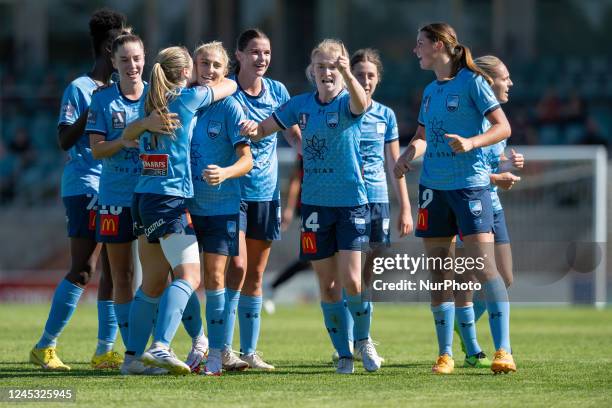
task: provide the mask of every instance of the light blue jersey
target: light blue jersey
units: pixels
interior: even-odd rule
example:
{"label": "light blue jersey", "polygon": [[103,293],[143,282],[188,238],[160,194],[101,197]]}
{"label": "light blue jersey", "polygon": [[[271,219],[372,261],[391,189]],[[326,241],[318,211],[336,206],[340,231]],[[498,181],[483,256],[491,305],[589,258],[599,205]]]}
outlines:
{"label": "light blue jersey", "polygon": [[[101,161],[92,158],[88,134],[83,134],[68,151],[69,159],[65,165],[62,177],[61,196],[65,197],[86,194],[97,194],[102,165]],[[89,107],[94,90],[98,88],[98,84],[90,77],[86,75],[81,75],[69,84],[63,94],[58,122],[58,126],[74,124],[78,119]]]}
{"label": "light blue jersey", "polygon": [[367,204],[367,193],[362,173],[362,162],[359,150],[360,136],[360,125],[363,115],[355,116],[350,112],[350,94],[344,90],[327,104],[320,102],[316,92],[302,94],[292,98],[272,115],[282,129],[298,124],[302,133],[302,149],[304,173],[301,199],[303,204],[334,207],[346,207]]}
{"label": "light blue jersey", "polygon": [[375,101],[372,101],[372,106],[365,112],[361,125],[361,130],[360,151],[363,162],[363,172],[366,185],[368,200],[371,203],[389,203],[385,167],[385,144],[399,139],[396,117],[394,113],[390,108]]}
{"label": "light blue jersey", "polygon": [[177,96],[172,99],[168,105],[169,112],[177,114],[182,126],[175,131],[174,137],[167,135],[156,135],[146,132],[140,137],[140,157],[142,161],[142,171],[135,189],[136,193],[148,193],[187,198],[193,196],[193,188],[191,176],[190,153],[190,148],[192,133],[192,123],[197,110],[210,105],[214,98],[212,90],[208,87],[197,86],[190,88],[181,88]]}
{"label": "light blue jersey", "polygon": [[195,126],[191,143],[191,166],[193,179],[194,195],[188,202],[188,208],[192,214],[203,216],[230,215],[239,213],[241,198],[240,180],[236,178],[225,180],[221,185],[215,186],[209,185],[202,175],[202,171],[212,164],[222,167],[227,167],[233,165],[237,159],[235,152],[235,146],[240,143],[249,143],[248,139],[239,135],[240,127],[239,123],[246,118],[241,106],[234,97],[227,97],[198,112]]}
{"label": "light blue jersey", "polygon": [[[490,167],[490,174],[499,173],[500,159],[507,145],[507,140],[504,140],[496,144],[489,146],[483,148],[488,163]],[[498,195],[498,186],[491,184],[490,188],[493,211],[498,212],[503,209],[501,202]],[[491,125],[485,117],[484,122],[485,129],[489,129]]]}
{"label": "light blue jersey", "polygon": [[456,134],[467,138],[484,133],[485,129],[483,119],[488,113],[500,107],[491,88],[483,77],[463,67],[452,80],[444,81],[434,81],[425,88],[418,119],[420,125],[424,126],[427,143],[420,183],[428,188],[440,190],[453,190],[489,186],[489,168],[483,149],[478,148],[466,153],[453,153],[445,134]]}
{"label": "light blue jersey", "polygon": [[[86,127],[86,132],[104,135],[106,141],[111,141],[120,138],[125,127],[139,118],[141,113],[144,109],[144,103],[148,88],[146,84],[141,98],[137,100],[132,100],[123,95],[118,83],[93,94]],[[125,207],[130,207],[133,193],[142,167],[139,158],[139,152],[137,148],[123,148],[112,156],[102,159],[103,164],[99,190],[99,204],[104,205],[109,205]]]}
{"label": "light blue jersey", "polygon": [[[276,151],[277,145],[277,137],[281,132],[251,143],[251,150],[253,158],[253,169],[240,180],[242,188],[242,200],[247,201],[267,201],[280,199],[280,193],[278,181],[278,164]],[[289,100],[290,96],[286,88],[282,83],[263,77],[262,82],[263,89],[260,94],[256,96],[249,95],[239,86],[234,96],[242,106],[248,119],[260,122],[266,119],[280,106]],[[236,76],[231,77],[238,83]]]}

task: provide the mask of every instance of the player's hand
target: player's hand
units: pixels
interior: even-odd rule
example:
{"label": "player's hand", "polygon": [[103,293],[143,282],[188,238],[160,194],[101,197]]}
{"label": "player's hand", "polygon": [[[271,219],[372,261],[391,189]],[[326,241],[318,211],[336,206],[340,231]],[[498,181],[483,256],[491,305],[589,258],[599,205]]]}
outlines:
{"label": "player's hand", "polygon": [[[178,118],[178,114],[174,113],[167,113],[163,115],[158,111],[156,110],[150,113],[146,118],[146,127],[148,131],[152,133],[163,134],[173,134],[175,130],[181,127],[180,121]],[[163,120],[165,116],[166,120]]]}
{"label": "player's hand", "polygon": [[337,59],[334,64],[335,66],[343,77],[348,74],[350,73],[350,63],[348,58],[344,56],[340,55]]}
{"label": "player's hand", "polygon": [[239,123],[240,127],[240,135],[245,136],[250,138],[255,137],[257,136],[259,124],[256,122],[252,120],[244,120]]}
{"label": "player's hand", "polygon": [[285,208],[283,211],[281,221],[281,231],[286,231],[290,225],[293,219],[294,215],[294,210],[291,208]]}
{"label": "player's hand", "polygon": [[497,186],[505,190],[510,190],[514,184],[521,180],[521,178],[517,176],[510,172],[504,172],[504,173],[492,175],[491,178],[492,182]]}
{"label": "player's hand", "polygon": [[524,158],[523,154],[519,153],[518,153],[513,149],[511,149],[511,153],[508,159],[513,166],[517,169],[522,169],[524,166]]}
{"label": "player's hand", "polygon": [[202,175],[203,177],[209,185],[214,186],[221,184],[223,181],[227,179],[227,172],[225,168],[220,167],[216,165],[208,165],[207,168],[202,171]]}
{"label": "player's hand", "polygon": [[408,209],[401,211],[398,219],[397,226],[400,237],[404,237],[412,233],[414,224],[413,223],[412,212]]}
{"label": "player's hand", "polygon": [[460,136],[456,134],[445,134],[445,136],[449,141],[449,145],[454,153],[463,153],[471,151],[474,147],[473,142],[469,138],[465,138]]}
{"label": "player's hand", "polygon": [[138,140],[129,140],[122,138],[120,139],[123,147],[124,148],[128,149],[133,148],[139,148],[139,144]]}
{"label": "player's hand", "polygon": [[404,177],[404,174],[410,171],[412,171],[412,168],[409,161],[405,159],[405,158],[402,154],[398,159],[395,165],[393,170],[395,177],[399,179],[400,178]]}

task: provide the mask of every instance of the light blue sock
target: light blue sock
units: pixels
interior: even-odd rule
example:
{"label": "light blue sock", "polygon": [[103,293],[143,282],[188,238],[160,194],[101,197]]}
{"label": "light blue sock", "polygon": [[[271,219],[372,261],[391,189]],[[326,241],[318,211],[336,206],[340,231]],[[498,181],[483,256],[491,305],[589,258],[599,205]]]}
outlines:
{"label": "light blue sock", "polygon": [[206,290],[206,317],[209,340],[209,347],[215,349],[223,349],[225,337],[225,329],[226,323],[225,315],[226,289],[221,289],[217,290]]}
{"label": "light blue sock", "polygon": [[55,346],[58,338],[64,328],[67,324],[75,310],[84,289],[72,283],[65,279],[63,279],[56,288],[52,301],[47,321],[42,336],[36,345],[36,348],[43,348]]}
{"label": "light blue sock", "polygon": [[439,348],[439,355],[447,354],[452,357],[453,328],[455,315],[455,307],[453,302],[446,302],[436,306],[431,306],[431,310],[433,314]]}
{"label": "light blue sock", "polygon": [[184,310],[194,290],[187,281],[182,279],[176,279],[164,291],[160,300],[157,319],[155,328],[154,341],[169,346],[175,335],[182,318]]}
{"label": "light blue sock", "polygon": [[474,300],[473,305],[474,314],[474,318],[475,322],[477,322],[487,309],[487,307],[486,302],[485,302],[481,300]]}
{"label": "light blue sock", "polygon": [[159,302],[161,297],[149,297],[139,288],[134,297],[130,310],[128,329],[129,333],[128,338],[128,345],[127,350],[134,353],[135,357],[140,357],[143,353],[145,349],[152,332]]}
{"label": "light blue sock", "polygon": [[203,329],[201,311],[201,307],[199,299],[197,293],[194,291],[189,300],[187,304],[183,313],[182,320],[184,326],[189,336],[193,339],[197,338],[203,334]]}
{"label": "light blue sock", "polygon": [[124,344],[126,348],[129,343],[129,320],[130,310],[132,301],[122,304],[115,303],[114,306],[118,327]]}
{"label": "light blue sock", "polygon": [[370,334],[371,317],[370,302],[363,300],[361,294],[347,295],[347,304],[354,322],[354,341],[360,341],[368,339]]}
{"label": "light blue sock", "polygon": [[321,302],[321,306],[323,314],[325,326],[327,330],[333,345],[340,357],[352,357],[352,354],[349,348],[348,335],[346,317],[346,308],[343,301],[332,303]]}
{"label": "light blue sock", "polygon": [[473,300],[474,318],[475,322],[478,322],[481,316],[483,315],[487,308],[486,303],[484,299],[484,295],[482,290],[474,291]]}
{"label": "light blue sock", "polygon": [[473,307],[471,306],[459,307],[455,307],[455,316],[457,320],[460,335],[465,345],[467,356],[472,356],[481,352],[482,350],[477,341]]}
{"label": "light blue sock", "polygon": [[502,348],[508,352],[511,352],[510,344],[509,321],[510,310],[506,286],[501,278],[498,277],[484,283],[483,287],[486,298],[487,309],[489,316],[489,320],[490,328],[496,350]]}
{"label": "light blue sock", "polygon": [[225,288],[225,319],[224,348],[232,349],[234,331],[237,309],[240,297],[240,292],[230,288]]}
{"label": "light blue sock", "polygon": [[100,301],[97,302],[98,316],[98,342],[95,354],[100,355],[108,352],[112,350],[117,335],[118,329],[117,316],[116,318],[114,303],[112,300]]}
{"label": "light blue sock", "polygon": [[244,354],[251,354],[255,352],[260,332],[260,328],[262,301],[262,296],[247,296],[241,294],[238,305],[238,313],[240,329],[240,351]]}
{"label": "light blue sock", "polygon": [[354,344],[355,336],[355,327],[352,315],[348,307],[348,303],[346,291],[343,287],[342,292],[343,302],[345,313],[345,317],[347,324],[347,331],[349,344]]}

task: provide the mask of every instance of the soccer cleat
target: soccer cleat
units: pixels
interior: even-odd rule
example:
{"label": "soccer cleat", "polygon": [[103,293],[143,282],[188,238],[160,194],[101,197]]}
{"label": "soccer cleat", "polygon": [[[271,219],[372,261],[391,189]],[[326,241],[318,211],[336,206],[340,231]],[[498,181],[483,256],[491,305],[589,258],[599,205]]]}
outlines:
{"label": "soccer cleat", "polygon": [[140,359],[145,365],[167,369],[170,374],[179,375],[185,375],[191,373],[190,367],[182,361],[178,359],[170,348],[160,343],[154,343],[148,350],[144,352]]}
{"label": "soccer cleat", "polygon": [[222,352],[222,366],[223,370],[228,371],[243,371],[249,368],[249,364],[241,359],[229,348],[225,348]]}
{"label": "soccer cleat", "polygon": [[210,349],[206,363],[203,371],[201,371],[201,375],[214,376],[222,376],[222,353],[220,349]]}
{"label": "soccer cleat", "polygon": [[208,354],[209,344],[208,339],[204,334],[192,340],[192,347],[189,353],[185,362],[190,368],[192,372],[196,373],[199,372],[200,365],[203,360]]}
{"label": "soccer cleat", "polygon": [[496,351],[495,355],[490,367],[494,374],[497,374],[502,372],[507,374],[509,372],[516,372],[517,368],[512,355],[504,350],[505,349],[501,348]]}
{"label": "soccer cleat", "polygon": [[118,353],[114,351],[110,351],[103,354],[99,355],[94,354],[91,360],[90,364],[93,369],[118,369],[124,361],[122,356]]}
{"label": "soccer cleat", "polygon": [[[358,361],[362,361],[362,357],[360,348],[358,348],[354,351],[353,356],[354,354],[354,360]],[[369,339],[374,346],[378,346],[380,344],[379,343],[375,341],[370,338],[371,339]],[[382,356],[379,355],[380,362],[384,364],[385,360]],[[351,352],[353,352],[353,348],[351,345]]]}
{"label": "soccer cleat", "polygon": [[436,374],[449,374],[453,372],[454,368],[454,361],[451,356],[445,353],[445,354],[440,355],[437,359],[436,363],[432,366],[432,372]]}
{"label": "soccer cleat", "polygon": [[354,361],[352,357],[341,357],[343,358],[339,358],[336,369],[336,373],[339,374],[353,374],[354,370]]}
{"label": "soccer cleat", "polygon": [[124,360],[123,364],[121,366],[120,371],[122,375],[161,375],[166,374],[169,372],[163,368],[155,367],[147,367],[138,359],[135,356],[126,354]]}
{"label": "soccer cleat", "polygon": [[29,355],[30,362],[41,367],[46,370],[55,371],[70,371],[70,367],[62,362],[56,353],[56,348],[52,347],[38,348],[34,347],[30,352],[30,357]]}
{"label": "soccer cleat", "polygon": [[251,369],[257,369],[267,371],[272,371],[276,368],[272,365],[267,363],[263,360],[258,352],[250,354],[241,354],[240,359],[247,363]]}
{"label": "soccer cleat", "polygon": [[372,341],[369,338],[365,340],[358,341],[356,345],[356,349],[362,358],[363,365],[365,370],[369,372],[374,372],[378,370],[381,366],[382,362],[380,357],[378,354]]}
{"label": "soccer cleat", "polygon": [[471,356],[466,356],[464,364],[464,368],[490,368],[492,363],[487,357],[485,353],[481,351],[481,352],[475,355]]}
{"label": "soccer cleat", "polygon": [[461,336],[460,330],[459,329],[459,325],[457,321],[455,319],[454,327],[454,331],[456,335],[456,337],[458,337],[460,341],[460,346],[463,353],[467,356],[467,350],[464,342]]}

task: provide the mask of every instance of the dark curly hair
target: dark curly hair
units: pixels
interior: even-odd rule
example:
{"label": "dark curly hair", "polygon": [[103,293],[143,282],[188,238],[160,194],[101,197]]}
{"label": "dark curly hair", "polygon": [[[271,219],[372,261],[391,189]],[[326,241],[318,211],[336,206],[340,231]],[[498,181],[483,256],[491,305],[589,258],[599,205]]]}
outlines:
{"label": "dark curly hair", "polygon": [[97,58],[102,52],[104,43],[110,38],[113,38],[120,34],[126,25],[127,20],[125,15],[107,8],[103,8],[94,12],[89,22],[89,28],[94,54]]}

